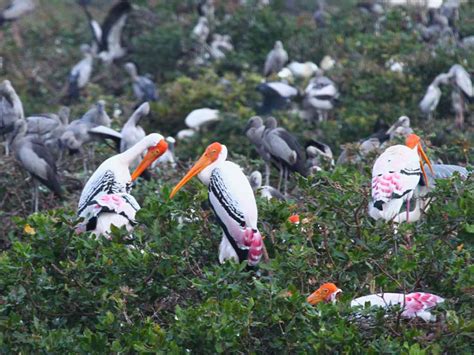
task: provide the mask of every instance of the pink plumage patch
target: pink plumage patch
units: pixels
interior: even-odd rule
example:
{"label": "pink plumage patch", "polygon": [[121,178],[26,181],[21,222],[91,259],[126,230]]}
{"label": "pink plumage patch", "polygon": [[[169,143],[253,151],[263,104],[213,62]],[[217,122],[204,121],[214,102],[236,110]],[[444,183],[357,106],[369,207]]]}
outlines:
{"label": "pink plumage patch", "polygon": [[387,202],[392,198],[393,194],[403,195],[401,177],[400,173],[396,172],[387,173],[373,177],[372,182],[372,197],[374,201],[382,201]]}
{"label": "pink plumage patch", "polygon": [[254,231],[252,228],[247,228],[245,232],[244,239],[244,245],[249,248],[248,251],[248,259],[249,265],[253,266],[259,263],[260,260],[263,253],[263,240],[261,235],[258,231]]}
{"label": "pink plumage patch", "polygon": [[409,318],[415,317],[417,313],[421,312],[434,307],[440,303],[444,302],[444,299],[436,295],[428,293],[418,292],[414,293],[406,294],[405,301],[404,311],[401,315]]}

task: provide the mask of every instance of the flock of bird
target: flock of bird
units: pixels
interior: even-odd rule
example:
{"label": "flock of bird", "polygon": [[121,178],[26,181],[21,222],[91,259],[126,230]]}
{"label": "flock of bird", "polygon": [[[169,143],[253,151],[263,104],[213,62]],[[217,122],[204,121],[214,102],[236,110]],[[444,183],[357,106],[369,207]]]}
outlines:
{"label": "flock of bird", "polygon": [[[267,57],[263,69],[263,76],[279,80],[261,82],[257,89],[264,97],[258,116],[250,117],[243,131],[265,165],[264,177],[258,170],[247,177],[240,166],[228,159],[228,147],[218,142],[210,144],[199,159],[172,190],[171,199],[195,175],[207,187],[210,205],[222,230],[218,261],[234,260],[238,262],[247,261],[250,267],[258,266],[265,252],[264,240],[258,228],[258,210],[254,193],[259,193],[265,198],[286,199],[292,197],[287,183],[291,174],[310,175],[322,169],[333,169],[336,164],[332,151],[327,144],[314,140],[302,145],[296,136],[278,124],[277,120],[269,115],[272,111],[287,108],[292,99],[302,98],[303,118],[327,120],[339,95],[336,84],[324,74],[338,63],[328,56],[320,64],[291,62],[282,42],[277,41]],[[140,207],[132,192],[133,184],[159,161],[175,162],[173,151],[175,139],[155,133],[146,134],[139,121],[150,113],[149,102],[159,100],[158,92],[151,78],[138,75],[136,66],[129,62],[124,67],[131,77],[137,108],[119,131],[112,129],[105,102],[100,100],[78,119],[69,121],[69,110],[66,106],[56,113],[25,115],[21,100],[10,81],[6,80],[0,84],[0,133],[5,137],[5,153],[12,151],[20,166],[32,175],[34,184],[33,202],[34,210],[38,211],[38,183],[42,183],[59,196],[63,194],[57,167],[65,152],[83,151],[85,173],[94,154],[91,142],[112,140],[120,153],[105,160],[87,180],[79,200],[77,213],[80,221],[76,232],[109,236],[112,225],[126,228],[131,234],[136,223],[135,216]],[[435,185],[436,180],[451,177],[455,172],[466,178],[469,172],[462,166],[432,164],[424,151],[420,137],[414,134],[408,116],[402,116],[390,127],[380,126],[373,135],[345,148],[336,163],[346,164],[360,161],[369,154],[383,151],[376,160],[372,170],[371,195],[368,211],[370,217],[396,223],[415,222],[429,206],[428,193]],[[122,30],[132,7],[128,1],[120,1],[112,8],[101,27],[92,17],[88,9],[88,1],[79,1],[87,17],[94,36],[92,44],[80,46],[84,58],[71,69],[69,80],[69,94],[71,98],[78,98],[90,78],[95,58],[111,63],[127,53],[120,40]],[[460,64],[454,64],[449,71],[436,77],[420,104],[420,109],[431,117],[441,97],[440,84],[451,84],[452,96],[459,128],[464,124],[464,97],[472,97],[473,89],[469,74]],[[439,296],[417,292],[405,295],[388,293],[367,296],[351,301],[353,306],[363,306],[366,302],[379,306],[400,305],[403,309],[402,316],[433,320],[428,310],[444,300]],[[213,58],[224,59],[226,51],[234,50],[227,35],[214,34],[212,44],[208,46],[209,26],[215,20],[213,1],[200,1],[198,9],[200,17],[192,35],[199,47],[198,56],[209,52]],[[208,108],[198,108],[184,119],[188,129],[179,132],[175,138],[182,140],[199,133],[204,126],[221,119],[220,111]],[[334,301],[341,290],[329,282],[308,297],[308,302]],[[11,12],[32,11],[32,0],[14,0],[10,9],[2,11],[2,21],[15,19]],[[279,176],[277,188],[270,186],[272,165],[277,169]],[[322,22],[324,6],[320,5],[315,21]],[[307,82],[304,91],[289,84]],[[405,143],[393,145],[401,140]]]}

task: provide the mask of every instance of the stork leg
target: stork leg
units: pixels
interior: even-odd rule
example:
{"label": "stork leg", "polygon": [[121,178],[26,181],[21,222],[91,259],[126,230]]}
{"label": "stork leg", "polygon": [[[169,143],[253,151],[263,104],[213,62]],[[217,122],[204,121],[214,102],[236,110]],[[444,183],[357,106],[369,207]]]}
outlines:
{"label": "stork leg", "polygon": [[280,163],[279,175],[278,190],[281,191],[281,186],[283,178],[284,173],[284,169],[282,165]]}
{"label": "stork leg", "polygon": [[39,192],[38,181],[33,177],[32,176],[33,186],[33,211],[34,213],[38,212],[39,202],[39,195],[38,197]]}
{"label": "stork leg", "polygon": [[407,198],[406,203],[406,219],[407,223],[409,223],[410,207],[410,198]]}
{"label": "stork leg", "polygon": [[456,125],[457,127],[462,129],[464,125],[464,98],[462,92],[460,95],[460,110],[458,114],[456,116]]}
{"label": "stork leg", "polygon": [[265,185],[269,186],[270,182],[270,164],[267,162],[265,162]]}
{"label": "stork leg", "polygon": [[9,145],[8,138],[5,142],[5,155],[8,156],[9,156]]}
{"label": "stork leg", "polygon": [[318,115],[318,121],[321,122],[324,120],[323,114],[321,110],[319,110],[317,111]]}
{"label": "stork leg", "polygon": [[289,172],[287,168],[285,166],[284,171],[284,196],[287,196],[287,188],[288,178]]}

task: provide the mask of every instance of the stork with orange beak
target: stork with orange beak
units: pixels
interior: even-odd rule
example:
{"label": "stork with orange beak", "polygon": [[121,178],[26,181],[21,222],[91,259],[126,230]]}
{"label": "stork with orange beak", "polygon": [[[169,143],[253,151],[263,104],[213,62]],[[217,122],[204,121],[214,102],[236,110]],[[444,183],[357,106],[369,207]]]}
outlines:
{"label": "stork with orange beak", "polygon": [[200,181],[208,186],[209,201],[223,231],[223,235],[219,250],[219,260],[222,264],[225,260],[232,259],[240,263],[246,259],[251,267],[258,264],[261,258],[264,246],[262,237],[257,228],[258,213],[254,194],[249,182],[239,166],[232,162],[226,160],[228,151],[225,145],[215,142],[208,146],[205,152],[179,183],[175,186],[170,195],[170,199],[193,177],[197,175]]}
{"label": "stork with orange beak", "polygon": [[428,182],[424,166],[425,161],[431,172],[433,172],[431,163],[422,148],[420,137],[414,134],[409,134],[406,139],[406,145],[397,145],[387,148],[375,162],[372,172],[372,199],[369,205],[369,214],[372,218],[377,219],[382,218],[386,221],[394,220],[398,216],[404,202],[406,202],[406,221],[409,222],[410,204],[410,200],[422,178],[424,181]]}
{"label": "stork with orange beak", "polygon": [[322,302],[335,302],[338,294],[343,291],[337,287],[334,283],[324,283],[315,291],[309,296],[307,298],[307,302],[313,305]]}
{"label": "stork with orange beak", "polygon": [[[87,182],[81,194],[77,214],[84,219],[78,227],[77,232],[89,231],[97,235],[109,235],[112,224],[118,227],[125,226],[130,232],[135,224],[135,214],[140,208],[136,200],[130,193],[132,183],[157,159],[166,152],[168,146],[164,138],[160,134],[154,133],[145,137],[129,149],[106,160],[101,164]],[[147,152],[135,171],[130,176],[129,166],[147,150]]]}

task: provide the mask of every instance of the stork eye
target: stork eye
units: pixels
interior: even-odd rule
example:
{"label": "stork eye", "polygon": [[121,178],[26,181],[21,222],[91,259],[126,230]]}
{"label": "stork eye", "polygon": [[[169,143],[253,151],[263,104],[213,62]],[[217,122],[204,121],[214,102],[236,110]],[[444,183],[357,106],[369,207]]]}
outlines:
{"label": "stork eye", "polygon": [[328,290],[327,289],[323,289],[323,293],[326,294],[328,293]]}

